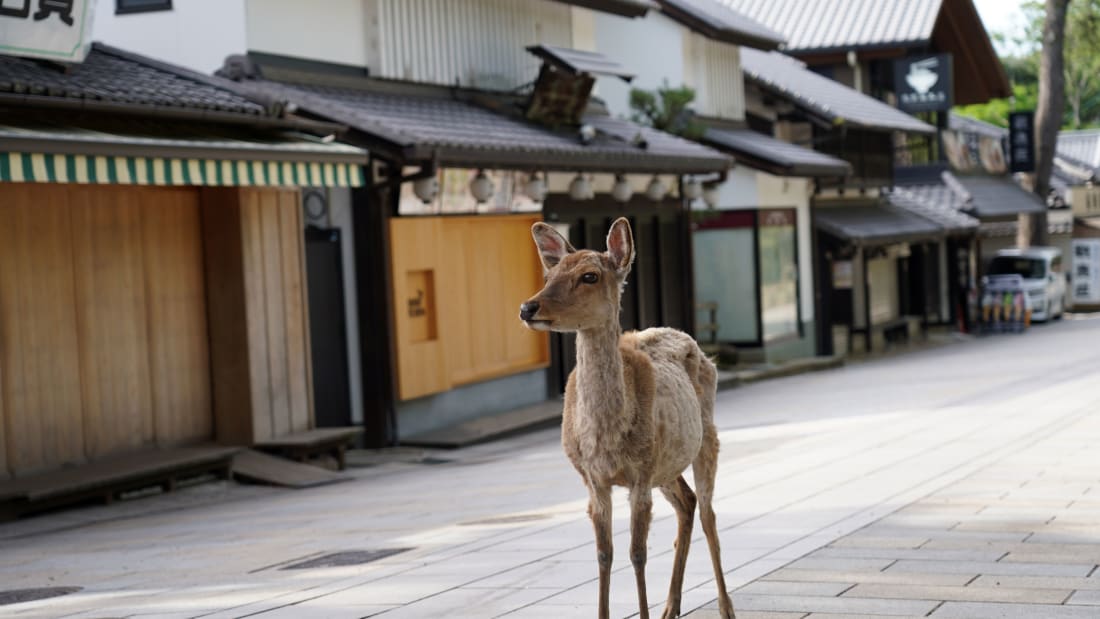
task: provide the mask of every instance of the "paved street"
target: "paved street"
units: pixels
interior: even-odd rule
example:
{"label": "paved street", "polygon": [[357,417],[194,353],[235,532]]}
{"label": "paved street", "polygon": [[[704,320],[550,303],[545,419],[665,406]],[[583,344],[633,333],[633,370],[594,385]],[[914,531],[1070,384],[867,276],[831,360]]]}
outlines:
{"label": "paved street", "polygon": [[[1100,317],[1039,326],[1025,334],[982,338],[720,392],[717,416],[723,446],[716,504],[728,581],[740,619],[837,619],[841,617],[1052,618],[1100,617],[1100,451]],[[556,428],[415,461],[351,469],[355,481],[301,491],[214,482],[165,496],[63,512],[0,526],[0,590],[81,586],[82,590],[60,597],[0,607],[0,615],[14,617],[474,617],[595,617],[596,563],[583,486],[560,451]],[[659,616],[667,590],[676,517],[658,495],[650,539],[649,598]],[[701,529],[697,525],[685,579],[683,608],[693,619],[716,618],[714,585]],[[636,614],[634,578],[627,554],[628,510],[622,493],[616,495],[613,617]],[[286,569],[289,565],[337,552],[403,550],[363,564]]]}

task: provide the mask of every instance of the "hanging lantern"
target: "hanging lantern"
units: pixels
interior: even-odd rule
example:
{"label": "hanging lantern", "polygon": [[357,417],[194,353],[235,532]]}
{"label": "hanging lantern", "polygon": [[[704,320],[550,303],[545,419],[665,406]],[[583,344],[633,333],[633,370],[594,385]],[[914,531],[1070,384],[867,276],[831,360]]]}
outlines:
{"label": "hanging lantern", "polygon": [[703,190],[701,183],[696,178],[691,178],[683,183],[683,197],[689,200],[695,200],[702,196]]}
{"label": "hanging lantern", "polygon": [[576,177],[570,182],[569,193],[571,198],[578,201],[592,199],[594,196],[590,181],[579,172]]}
{"label": "hanging lantern", "polygon": [[416,180],[413,184],[413,192],[424,204],[428,204],[432,202],[438,194],[439,190],[439,186],[438,177],[433,176]]}
{"label": "hanging lantern", "polygon": [[616,175],[616,179],[611,191],[612,196],[616,201],[624,203],[630,200],[633,193],[633,190],[629,182],[624,175]]}
{"label": "hanging lantern", "polygon": [[524,194],[533,201],[541,203],[545,199],[547,192],[546,182],[536,173],[532,173],[524,186]]}
{"label": "hanging lantern", "polygon": [[715,184],[709,185],[703,188],[702,195],[704,202],[711,208],[716,208],[719,201],[719,194],[718,185]]}
{"label": "hanging lantern", "polygon": [[494,187],[492,181],[485,175],[484,171],[479,170],[477,174],[471,181],[469,187],[470,192],[478,203],[484,203],[491,199],[494,193]]}
{"label": "hanging lantern", "polygon": [[667,188],[657,175],[654,175],[646,189],[646,194],[652,201],[659,201],[663,199],[668,192]]}

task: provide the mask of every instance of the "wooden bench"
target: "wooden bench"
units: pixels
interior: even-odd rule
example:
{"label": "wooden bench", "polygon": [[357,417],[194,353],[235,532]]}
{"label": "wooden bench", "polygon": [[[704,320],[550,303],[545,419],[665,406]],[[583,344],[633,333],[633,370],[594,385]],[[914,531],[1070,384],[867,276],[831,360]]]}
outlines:
{"label": "wooden bench", "polygon": [[346,469],[346,447],[363,429],[359,427],[340,427],[338,428],[318,428],[257,442],[254,447],[259,450],[283,456],[299,462],[305,462],[309,459],[318,455],[327,454],[335,457],[339,470]]}
{"label": "wooden bench", "polygon": [[211,474],[227,480],[232,472],[232,459],[241,448],[212,445],[199,446],[149,450],[101,460],[78,466],[0,482],[0,521],[10,520],[26,514],[89,501],[110,503],[124,493],[158,486],[166,492],[175,490],[180,480]]}

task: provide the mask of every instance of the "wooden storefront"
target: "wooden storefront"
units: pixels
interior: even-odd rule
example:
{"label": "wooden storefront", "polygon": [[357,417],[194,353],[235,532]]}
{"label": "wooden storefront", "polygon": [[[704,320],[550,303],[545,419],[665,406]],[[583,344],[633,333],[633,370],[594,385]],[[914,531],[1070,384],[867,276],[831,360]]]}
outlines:
{"label": "wooden storefront", "polygon": [[[209,443],[248,445],[313,427],[300,195],[291,178],[241,176],[239,163],[210,162],[222,182],[196,175],[192,184],[165,184],[170,165],[142,178],[147,184],[109,182],[108,178],[85,178],[83,183],[59,182],[66,166],[72,173],[74,158],[0,153],[5,175],[0,184],[0,340],[0,479],[18,478],[145,450]],[[23,158],[35,166],[13,170],[10,162]]]}
{"label": "wooden storefront", "polygon": [[396,330],[399,398],[405,400],[450,390],[454,387],[544,367],[550,362],[547,334],[521,328],[516,315],[519,304],[542,285],[542,271],[536,252],[531,249],[530,227],[542,217],[535,214],[440,217],[402,217],[389,220],[392,243],[393,309]]}

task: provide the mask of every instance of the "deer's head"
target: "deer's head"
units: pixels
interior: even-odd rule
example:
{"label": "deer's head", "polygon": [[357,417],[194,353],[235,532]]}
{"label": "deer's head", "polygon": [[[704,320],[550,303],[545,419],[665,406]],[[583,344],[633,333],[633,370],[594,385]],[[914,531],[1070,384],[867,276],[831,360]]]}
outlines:
{"label": "deer's head", "polygon": [[611,322],[617,326],[622,290],[634,258],[634,245],[630,226],[626,218],[619,218],[612,224],[607,237],[607,251],[602,253],[591,250],[577,250],[550,225],[540,222],[533,225],[532,234],[542,262],[546,282],[542,290],[520,306],[520,318],[530,329],[569,332],[597,327]]}

